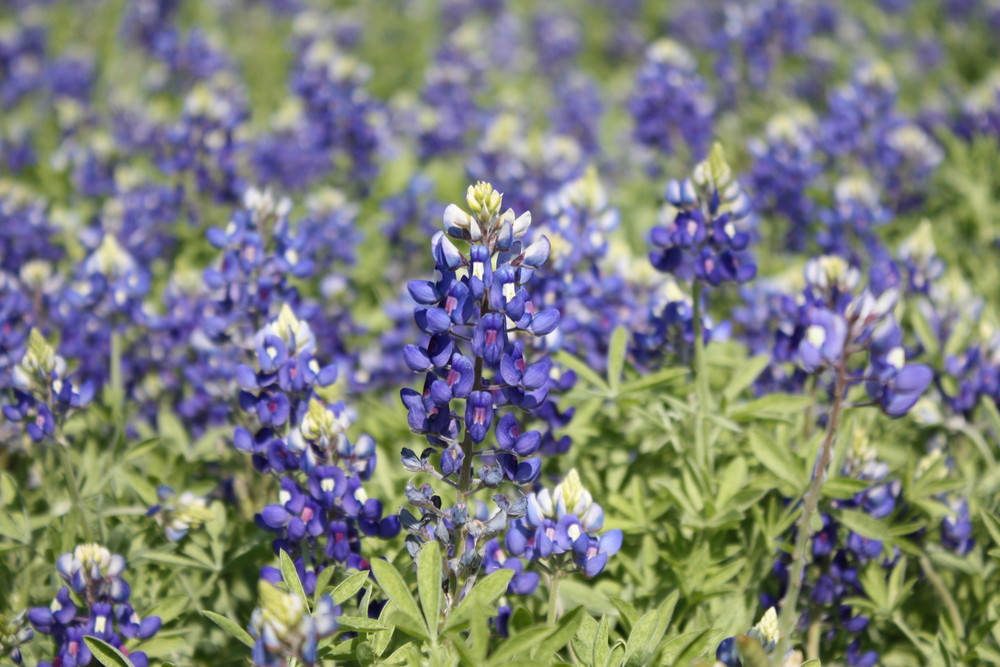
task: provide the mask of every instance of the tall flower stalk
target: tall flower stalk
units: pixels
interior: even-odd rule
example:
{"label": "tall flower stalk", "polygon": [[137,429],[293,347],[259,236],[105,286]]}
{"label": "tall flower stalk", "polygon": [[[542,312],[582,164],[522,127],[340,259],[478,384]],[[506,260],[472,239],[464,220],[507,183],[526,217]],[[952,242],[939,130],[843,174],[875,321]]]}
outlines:
{"label": "tall flower stalk", "polygon": [[[839,428],[851,385],[863,382],[870,401],[867,405],[877,405],[884,413],[893,418],[901,416],[911,409],[932,379],[931,368],[921,364],[907,364],[902,342],[902,333],[893,315],[899,295],[893,288],[876,295],[868,288],[858,293],[859,272],[840,257],[827,256],[810,261],[805,272],[807,286],[804,296],[806,329],[798,350],[799,362],[805,371],[819,376],[832,375],[832,402],[828,417],[827,427],[810,483],[802,498],[802,512],[796,524],[796,537],[791,559],[788,588],[781,604],[779,656],[795,629],[799,618],[798,604],[804,581],[813,521],[817,514],[823,485],[834,454]],[[867,355],[867,366],[862,367],[855,361],[859,355]]]}
{"label": "tall flower stalk", "polygon": [[[544,405],[552,382],[551,363],[542,351],[534,361],[528,358],[536,346],[525,345],[523,335],[545,336],[556,330],[560,317],[557,310],[537,308],[528,291],[528,282],[549,256],[550,241],[543,235],[529,245],[521,242],[531,223],[530,212],[517,217],[511,209],[501,213],[502,194],[483,181],[468,189],[466,200],[471,213],[451,204],[444,213],[445,231],[434,235],[432,248],[438,275],[435,281],[412,281],[407,288],[418,305],[414,319],[428,338],[423,345],[407,345],[403,357],[409,369],[426,374],[422,392],[404,388],[401,395],[412,431],[425,436],[430,446],[419,455],[407,448],[402,451],[402,463],[408,471],[428,474],[455,490],[455,505],[446,509],[430,484],[407,484],[407,500],[421,512],[419,518],[404,508],[399,517],[409,534],[405,544],[414,558],[428,539],[440,542],[444,556],[443,581],[451,609],[472,587],[480,570],[488,573],[502,567],[515,571],[507,591],[527,595],[537,588],[539,574],[525,571],[521,560],[554,559],[538,566],[552,576],[552,596],[557,595],[557,578],[574,569],[595,577],[621,545],[621,534],[616,530],[598,540],[594,535],[603,525],[603,511],[582,488],[574,472],[567,479],[570,503],[537,502],[536,494],[528,494],[540,474],[542,435],[538,430],[520,430],[522,421]],[[492,495],[493,509],[475,497],[479,491],[506,486],[514,493]],[[468,243],[468,252],[461,251],[448,237]],[[498,539],[506,531],[506,553]]]}

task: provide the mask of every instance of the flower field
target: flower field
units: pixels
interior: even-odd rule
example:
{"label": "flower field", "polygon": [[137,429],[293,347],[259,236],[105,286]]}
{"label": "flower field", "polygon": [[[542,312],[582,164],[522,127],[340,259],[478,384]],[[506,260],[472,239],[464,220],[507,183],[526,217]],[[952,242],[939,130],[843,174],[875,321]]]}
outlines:
{"label": "flower field", "polygon": [[0,0],[0,662],[57,667],[404,665],[529,665],[733,667],[1000,665],[1000,39],[1000,4],[992,0],[379,0]]}

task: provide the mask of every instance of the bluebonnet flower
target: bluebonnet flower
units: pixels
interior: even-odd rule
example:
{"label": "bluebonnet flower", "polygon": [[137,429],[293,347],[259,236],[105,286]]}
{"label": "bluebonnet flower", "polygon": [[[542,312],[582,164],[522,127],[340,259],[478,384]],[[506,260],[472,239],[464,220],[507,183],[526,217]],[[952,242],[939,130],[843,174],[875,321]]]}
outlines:
{"label": "bluebonnet flower", "polygon": [[1000,70],[994,70],[989,73],[970,91],[962,102],[960,110],[953,124],[956,132],[969,142],[978,136],[1000,136]]}
{"label": "bluebonnet flower", "polygon": [[802,664],[803,657],[800,651],[790,650],[778,661],[778,656],[770,656],[774,652],[780,637],[777,614],[774,607],[768,607],[760,620],[743,635],[728,638],[722,641],[716,651],[716,663],[728,667],[740,667],[745,664],[767,664],[769,659],[785,667]]}
{"label": "bluebonnet flower", "polygon": [[948,500],[949,515],[942,520],[941,529],[941,538],[942,544],[959,555],[966,555],[975,544],[975,540],[972,536],[972,525],[967,501],[963,498],[954,497]]}
{"label": "bluebonnet flower", "polygon": [[365,434],[352,443],[345,434],[351,422],[342,401],[329,406],[317,393],[337,380],[336,366],[320,366],[314,358],[315,340],[307,323],[298,319],[286,305],[277,318],[255,335],[255,365],[239,365],[235,375],[243,388],[239,401],[244,410],[256,416],[259,426],[252,431],[238,426],[233,437],[236,447],[253,455],[254,464],[259,471],[284,474],[276,503],[267,506],[254,518],[261,528],[275,534],[274,549],[288,552],[302,570],[303,581],[313,580],[326,567],[336,563],[359,569],[368,567],[360,553],[361,535],[390,539],[399,532],[399,522],[396,516],[384,516],[381,502],[367,497],[361,482],[370,478],[375,466],[375,442]]}
{"label": "bluebonnet flower", "polygon": [[606,192],[599,181],[595,169],[589,168],[581,177],[567,183],[547,199],[545,214],[535,233],[542,234],[550,241],[552,271],[538,277],[539,292],[561,313],[560,328],[538,342],[551,350],[565,349],[586,360],[593,367],[601,370],[606,362],[608,345],[612,333],[617,326],[629,323],[636,308],[635,297],[628,281],[611,271],[607,261],[611,235],[619,225],[619,212],[610,206]]}
{"label": "bluebonnet flower", "polygon": [[862,157],[873,146],[873,134],[879,130],[882,122],[893,118],[898,89],[898,85],[889,66],[883,62],[863,63],[856,68],[849,83],[833,92],[828,102],[829,109],[827,115],[820,120],[820,148],[827,154],[836,156],[851,155]]}
{"label": "bluebonnet flower", "polygon": [[129,4],[122,21],[121,35],[127,40],[142,47],[148,51],[152,51],[163,33],[171,29],[171,21],[180,5],[180,0],[139,0]]}
{"label": "bluebonnet flower", "polygon": [[541,12],[533,18],[531,29],[537,65],[546,75],[553,77],[560,76],[577,58],[582,45],[581,27],[571,14],[556,12]]}
{"label": "bluebonnet flower", "polygon": [[158,522],[163,528],[168,539],[175,542],[184,538],[191,528],[198,528],[213,517],[213,513],[208,507],[208,499],[202,496],[198,496],[189,490],[178,495],[169,486],[161,485],[157,490],[159,504],[147,510],[147,516],[156,516]]}
{"label": "bluebonnet flower", "polygon": [[475,131],[481,129],[485,121],[485,113],[476,102],[476,94],[482,90],[484,63],[475,55],[477,47],[466,47],[456,39],[445,39],[425,74],[425,83],[420,95],[421,103],[416,120],[417,130],[418,152],[422,160],[457,152],[464,149]]}
{"label": "bluebonnet flower", "polygon": [[609,558],[619,551],[622,543],[622,532],[616,529],[600,535],[604,520],[604,512],[600,505],[593,501],[591,494],[583,487],[576,470],[572,469],[551,492],[544,488],[527,496],[527,509],[523,518],[515,519],[506,535],[504,544],[511,554],[523,557],[529,561],[545,560],[550,570],[569,571],[577,570],[593,578],[604,569]]}
{"label": "bluebonnet flower", "polygon": [[[550,363],[543,357],[533,361],[526,359],[527,349],[518,334],[546,335],[557,329],[558,311],[537,307],[528,290],[529,281],[549,256],[550,242],[543,236],[527,246],[522,240],[531,224],[530,212],[516,218],[512,208],[501,214],[502,194],[483,181],[468,188],[466,199],[471,214],[452,204],[444,210],[444,231],[432,238],[432,253],[438,273],[435,281],[411,281],[408,290],[418,305],[414,312],[417,325],[428,336],[422,345],[407,345],[402,356],[412,371],[425,374],[422,392],[404,388],[401,392],[411,430],[426,437],[431,447],[419,455],[405,448],[401,459],[406,470],[430,474],[464,493],[454,507],[444,510],[431,485],[407,485],[407,499],[422,512],[419,519],[404,509],[400,520],[409,533],[406,544],[413,554],[426,539],[439,539],[449,555],[449,568],[462,579],[478,569],[485,545],[504,531],[508,520],[525,514],[524,498],[512,502],[501,493],[493,496],[498,509],[492,513],[482,504],[471,517],[468,496],[483,488],[498,488],[506,481],[520,487],[532,484],[540,474],[541,460],[537,455],[542,439],[539,431],[523,431],[512,407],[529,414],[546,403]],[[468,254],[461,252],[447,236],[469,242]],[[437,468],[430,462],[431,456],[441,449]]]}
{"label": "bluebonnet flower", "polygon": [[478,179],[488,174],[497,188],[502,188],[508,203],[515,210],[541,210],[550,193],[556,192],[564,185],[582,176],[587,166],[584,151],[571,136],[547,134],[536,140],[529,140],[523,118],[507,111],[492,119],[466,165],[466,171],[470,179]]}
{"label": "bluebonnet flower", "polygon": [[305,665],[311,666],[318,663],[318,641],[334,633],[339,628],[337,618],[341,613],[340,607],[334,604],[330,595],[321,596],[311,614],[305,600],[293,593],[282,591],[268,581],[260,580],[258,588],[260,604],[253,612],[250,628],[254,641],[252,656],[253,664],[263,667],[275,667],[286,663],[287,659],[293,657]]}
{"label": "bluebonnet flower", "polygon": [[677,152],[679,144],[686,146],[692,156],[699,158],[706,154],[713,129],[714,104],[707,92],[707,85],[697,72],[696,63],[688,51],[674,41],[663,39],[654,43],[647,49],[646,58],[636,77],[635,90],[629,102],[629,110],[635,122],[633,136],[638,143],[667,155]]}
{"label": "bluebonnet flower", "polygon": [[590,155],[596,155],[600,148],[600,123],[604,109],[600,90],[596,82],[579,73],[575,72],[566,77],[560,77],[555,83],[554,93],[556,98],[549,115],[554,133],[572,137],[584,152]]}
{"label": "bluebonnet flower", "polygon": [[130,603],[130,587],[121,577],[125,569],[125,559],[120,555],[111,553],[99,544],[83,544],[58,558],[57,569],[67,586],[62,588],[49,606],[32,608],[27,616],[37,631],[53,636],[57,643],[57,655],[52,661],[38,663],[49,667],[74,664],[87,665],[92,663],[93,655],[83,640],[84,636],[95,636],[122,651],[136,667],[148,667],[149,661],[144,651],[131,651],[123,645],[124,639],[149,639],[160,630],[161,618],[154,616],[140,618]]}
{"label": "bluebonnet flower", "polygon": [[[646,300],[646,311],[643,318],[633,325],[634,335],[631,351],[635,362],[645,369],[655,368],[669,360],[679,364],[689,364],[693,357],[695,334],[694,303],[692,297],[684,292],[672,276],[662,276],[644,295]],[[707,344],[711,340],[727,338],[729,325],[725,322],[716,322],[705,311],[705,297],[701,303],[701,325],[703,342]]]}
{"label": "bluebonnet flower", "polygon": [[843,178],[834,187],[832,208],[821,210],[819,217],[823,226],[817,231],[816,240],[823,253],[840,255],[856,263],[875,254],[874,248],[880,248],[881,244],[876,233],[877,228],[886,224],[892,217],[892,212],[881,203],[880,194],[868,179],[862,176]]}
{"label": "bluebonnet flower", "polygon": [[723,19],[724,25],[715,31],[711,46],[720,53],[714,70],[724,85],[726,106],[735,105],[745,94],[771,89],[771,77],[777,62],[786,63],[806,54],[810,38],[817,28],[810,5],[789,0],[755,0],[751,2],[725,5]]}
{"label": "bluebonnet flower", "polygon": [[11,375],[15,403],[3,406],[3,414],[7,420],[24,424],[25,432],[34,442],[57,441],[56,432],[71,415],[87,406],[93,397],[93,385],[88,382],[74,384],[75,380],[68,375],[65,360],[57,354],[37,329],[31,329],[22,359],[13,369]]}
{"label": "bluebonnet flower", "polygon": [[920,126],[913,122],[899,120],[887,124],[877,136],[875,156],[876,168],[891,206],[896,212],[907,212],[913,210],[923,201],[931,176],[944,157],[944,152]]}
{"label": "bluebonnet flower", "polygon": [[331,173],[343,187],[348,186],[363,194],[378,171],[376,155],[380,147],[378,120],[381,110],[377,101],[368,95],[364,88],[372,70],[329,39],[300,29],[296,36],[296,58],[291,76],[291,87],[299,104],[298,110],[293,107],[292,119],[272,137],[257,145],[254,159],[264,178],[280,180],[285,187],[302,188]]}
{"label": "bluebonnet flower", "polygon": [[209,195],[218,202],[237,203],[246,189],[244,181],[238,170],[237,157],[242,148],[240,132],[249,114],[246,92],[229,71],[222,71],[207,80],[195,84],[185,98],[183,112],[179,121],[162,129],[155,144],[157,166],[167,175],[183,174],[192,179],[197,193]]}
{"label": "bluebonnet flower", "polygon": [[791,250],[804,250],[809,239],[809,230],[815,215],[816,204],[807,190],[821,172],[822,166],[815,145],[815,119],[805,110],[794,110],[773,116],[768,122],[764,138],[752,140],[747,144],[754,160],[748,179],[753,198],[754,209],[762,215],[779,215],[788,220],[789,226],[784,245]]}
{"label": "bluebonnet flower", "polygon": [[5,23],[0,32],[0,71],[3,75],[0,79],[0,106],[6,109],[12,108],[24,98],[44,86],[44,67],[47,36],[45,29],[34,22],[20,21],[16,23]]}
{"label": "bluebonnet flower", "polygon": [[674,181],[668,183],[665,194],[667,205],[663,212],[663,225],[654,227],[651,233],[652,250],[649,255],[653,266],[660,271],[674,274],[685,281],[698,280],[717,286],[724,282],[744,283],[755,277],[757,268],[747,248],[751,240],[751,231],[747,227],[750,210],[749,198],[733,178],[720,145],[716,144],[708,158],[696,167],[692,180]]}
{"label": "bluebonnet flower", "polygon": [[56,241],[58,230],[46,210],[46,202],[19,183],[0,180],[0,269],[17,276],[23,265],[31,260],[41,260],[54,263],[63,257],[64,251]]}
{"label": "bluebonnet flower", "polygon": [[33,639],[35,631],[29,626],[24,626],[25,612],[25,610],[11,618],[0,614],[0,655],[4,655],[17,665],[23,664],[23,658],[20,647]]}

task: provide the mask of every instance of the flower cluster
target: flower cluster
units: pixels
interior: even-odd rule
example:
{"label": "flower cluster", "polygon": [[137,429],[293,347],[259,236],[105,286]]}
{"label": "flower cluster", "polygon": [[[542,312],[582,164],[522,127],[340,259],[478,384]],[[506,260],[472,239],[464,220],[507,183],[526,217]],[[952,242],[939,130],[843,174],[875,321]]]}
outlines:
{"label": "flower cluster", "polygon": [[899,294],[895,289],[887,290],[877,297],[868,289],[855,296],[859,280],[858,272],[837,256],[827,256],[809,261],[806,268],[806,330],[798,349],[799,362],[807,372],[815,373],[832,368],[845,377],[852,356],[860,352],[868,351],[868,365],[861,378],[872,401],[891,417],[900,417],[911,409],[932,380],[932,370],[924,364],[908,364],[902,342],[902,333],[893,314]]}
{"label": "flower cluster", "polygon": [[282,479],[278,503],[267,506],[257,517],[258,525],[278,536],[273,546],[319,566],[334,560],[352,567],[366,567],[360,556],[358,528],[365,534],[391,538],[400,530],[396,516],[382,518],[382,503],[365,495],[361,482],[371,476],[375,465],[375,442],[367,435],[352,443],[345,435],[350,423],[344,403],[328,404],[317,393],[336,382],[336,366],[320,367],[314,358],[315,342],[308,324],[296,318],[286,304],[277,317],[255,335],[256,366],[240,365],[235,373],[242,388],[240,405],[257,418],[254,432],[238,426],[233,436],[236,448],[253,454],[254,465],[259,471],[288,475]]}
{"label": "flower cluster", "polygon": [[198,528],[213,517],[213,513],[208,507],[208,498],[196,495],[190,491],[186,491],[178,495],[169,486],[162,485],[156,490],[160,504],[150,508],[147,512],[147,516],[156,516],[169,540],[175,542],[183,539],[192,528]]}
{"label": "flower cluster", "polygon": [[37,631],[52,636],[57,644],[57,653],[51,662],[38,663],[48,667],[63,665],[94,665],[93,655],[83,640],[85,636],[97,637],[122,651],[136,667],[147,667],[149,663],[146,653],[129,649],[124,645],[125,640],[146,640],[157,633],[161,625],[161,618],[154,616],[140,618],[130,602],[130,586],[121,578],[126,566],[124,558],[97,544],[78,545],[74,551],[60,556],[57,562],[57,571],[67,585],[62,588],[49,606],[30,609],[28,617]]}
{"label": "flower cluster", "polygon": [[338,629],[337,617],[341,614],[340,606],[335,606],[329,594],[320,597],[311,613],[305,600],[296,594],[284,591],[262,579],[257,587],[260,604],[253,612],[250,627],[254,641],[252,656],[254,664],[260,667],[275,667],[286,664],[288,658],[293,657],[309,667],[317,664],[318,640],[330,635]]}
{"label": "flower cluster", "polygon": [[653,266],[660,271],[674,274],[685,281],[698,280],[716,286],[726,282],[746,283],[756,275],[757,267],[747,249],[752,238],[749,226],[750,200],[733,176],[720,145],[715,143],[708,158],[696,166],[692,179],[670,181],[665,192],[666,206],[663,213],[663,225],[654,227],[651,233],[652,250],[649,255]]}
{"label": "flower cluster", "polygon": [[5,615],[0,615],[0,655],[5,655],[16,665],[24,664],[20,646],[32,640],[34,636],[33,628],[24,625],[25,612],[24,611],[9,619]]}
{"label": "flower cluster", "polygon": [[634,137],[638,143],[668,155],[677,151],[679,145],[684,145],[695,158],[705,156],[713,130],[714,103],[707,93],[707,83],[698,75],[695,59],[682,45],[667,39],[661,39],[647,48],[646,58],[636,77],[635,92],[629,102],[629,107],[634,123]]}
{"label": "flower cluster", "polygon": [[[522,430],[513,408],[530,413],[540,408],[548,397],[551,362],[545,357],[532,362],[518,332],[542,337],[557,329],[559,311],[536,308],[526,286],[534,273],[548,258],[551,242],[544,236],[525,248],[522,241],[531,223],[530,212],[517,217],[511,209],[501,213],[502,194],[482,182],[468,188],[466,200],[471,214],[452,204],[444,211],[445,232],[437,232],[431,243],[438,276],[435,281],[411,281],[408,291],[418,304],[414,319],[428,338],[425,344],[404,347],[404,360],[411,370],[425,374],[422,392],[404,388],[401,393],[411,430],[426,437],[431,446],[420,455],[404,448],[401,460],[408,471],[427,473],[458,489],[458,503],[445,511],[430,485],[407,485],[407,500],[422,511],[420,520],[405,510],[401,515],[403,526],[411,533],[406,542],[414,551],[424,539],[439,539],[449,554],[449,568],[460,578],[478,569],[483,545],[504,531],[508,518],[519,518],[527,511],[524,498],[512,502],[502,494],[493,495],[499,510],[482,518],[473,515],[468,504],[473,493],[484,488],[496,489],[506,481],[522,487],[533,483],[540,474],[542,436],[537,430]],[[447,236],[467,242],[470,250],[464,254]],[[430,459],[441,449],[436,465]]]}
{"label": "flower cluster", "polygon": [[69,416],[87,406],[93,397],[93,385],[86,381],[76,386],[67,375],[66,362],[53,349],[37,329],[32,329],[22,358],[11,374],[15,404],[3,405],[3,414],[10,421],[23,423],[26,433],[34,442],[51,441],[55,439],[57,430]]}
{"label": "flower cluster", "polygon": [[549,564],[550,571],[566,571],[574,568],[593,578],[604,569],[609,558],[619,551],[622,543],[622,532],[616,529],[599,536],[604,520],[604,512],[600,505],[593,501],[591,494],[583,487],[576,470],[572,469],[551,492],[544,488],[527,496],[527,508],[524,517],[513,521],[505,537],[504,545],[509,553],[530,561],[542,560]]}

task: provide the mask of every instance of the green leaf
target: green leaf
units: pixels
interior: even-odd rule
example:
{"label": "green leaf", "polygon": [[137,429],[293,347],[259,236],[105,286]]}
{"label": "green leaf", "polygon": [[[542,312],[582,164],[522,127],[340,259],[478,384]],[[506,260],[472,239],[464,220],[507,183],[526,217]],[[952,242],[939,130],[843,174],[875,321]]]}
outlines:
{"label": "green leaf", "polygon": [[727,402],[730,402],[737,398],[744,390],[752,384],[768,365],[771,360],[771,356],[765,354],[756,356],[744,361],[738,368],[723,391],[723,395]]}
{"label": "green leaf", "polygon": [[478,580],[472,589],[453,611],[449,614],[442,632],[447,632],[457,627],[463,622],[467,620],[477,611],[484,610],[489,614],[493,614],[496,602],[506,590],[514,574],[513,570],[502,568]]}
{"label": "green leaf", "polygon": [[602,378],[587,364],[583,361],[564,351],[560,351],[554,355],[554,360],[559,364],[574,371],[582,379],[593,388],[605,393],[609,393],[609,388]]}
{"label": "green leaf", "polygon": [[387,630],[382,630],[374,633],[370,639],[373,648],[377,656],[382,656],[386,650],[393,634],[394,628],[388,625],[387,619],[392,605],[385,605],[382,610],[378,619],[380,623],[387,626]]}
{"label": "green leaf", "polygon": [[430,540],[423,545],[417,555],[417,575],[418,591],[425,620],[432,640],[437,638],[440,621],[441,607],[442,568],[440,546],[436,540]]}
{"label": "green leaf", "polygon": [[140,561],[144,560],[152,562],[175,567],[192,568],[207,570],[214,570],[211,566],[202,563],[189,557],[180,555],[173,552],[147,552],[133,557],[132,561]]}
{"label": "green leaf", "polygon": [[628,602],[618,597],[612,597],[611,601],[621,616],[622,621],[626,631],[630,631],[640,617],[638,610]]}
{"label": "green leaf", "polygon": [[391,609],[385,619],[389,626],[393,627],[413,637],[424,640],[429,640],[427,630],[423,619],[419,616],[415,618],[404,613],[394,604],[388,604]]}
{"label": "green leaf", "polygon": [[560,618],[557,629],[539,645],[534,654],[534,658],[547,658],[555,654],[566,646],[576,633],[586,613],[583,606],[577,607]]}
{"label": "green leaf", "polygon": [[661,616],[658,610],[652,610],[643,615],[634,626],[629,636],[626,646],[625,663],[626,667],[640,667],[646,664],[657,646],[666,628],[661,622]]}
{"label": "green leaf", "polygon": [[660,607],[660,611],[661,621],[665,628],[668,627],[673,617],[674,611],[680,596],[680,590],[674,590],[663,602]]}
{"label": "green leaf", "polygon": [[613,392],[617,392],[621,384],[625,361],[627,342],[628,339],[627,330],[624,326],[619,325],[613,332],[610,341],[607,358],[607,366],[608,384]]}
{"label": "green leaf", "polygon": [[692,661],[704,655],[716,644],[716,639],[721,633],[720,629],[708,628],[703,630],[684,633],[669,640],[663,645],[660,660],[660,665],[690,665]]}
{"label": "green leaf", "polygon": [[837,499],[852,499],[856,494],[865,490],[870,487],[871,483],[863,480],[840,477],[835,477],[824,482],[822,489],[822,496]]}
{"label": "green leaf", "polygon": [[936,358],[940,350],[938,341],[939,337],[933,333],[932,329],[924,316],[922,307],[907,308],[906,313],[916,335],[930,358]]}
{"label": "green leaf", "polygon": [[864,537],[884,541],[890,539],[891,535],[887,525],[883,522],[868,515],[861,511],[855,510],[843,510],[836,516],[846,527]]}
{"label": "green leaf", "polygon": [[997,408],[992,399],[988,397],[984,397],[980,402],[989,420],[991,430],[993,431],[993,438],[996,443],[1000,444],[1000,412]]}
{"label": "green leaf", "polygon": [[376,632],[390,629],[387,625],[377,620],[364,617],[346,616],[342,616],[337,619],[341,628],[348,630],[364,632]]}
{"label": "green leaf", "polygon": [[610,657],[609,636],[609,624],[607,616],[602,616],[601,620],[599,621],[595,635],[592,653],[594,665],[606,665]]}
{"label": "green leaf", "polygon": [[254,641],[248,632],[226,617],[211,611],[202,610],[201,613],[227,633],[248,647],[253,648]]}
{"label": "green leaf", "polygon": [[993,514],[981,508],[980,512],[980,516],[989,533],[993,540],[994,544],[1000,545],[1000,520]]}
{"label": "green leaf", "polygon": [[593,654],[594,641],[597,633],[598,623],[588,614],[584,614],[575,636],[571,642],[572,649],[582,665],[594,665]]}
{"label": "green leaf", "polygon": [[734,421],[752,421],[764,419],[788,418],[801,412],[814,403],[813,399],[807,396],[801,396],[785,394],[770,394],[759,399],[754,400],[735,406],[729,411],[727,416]]}
{"label": "green leaf", "polygon": [[526,654],[545,641],[556,630],[550,626],[543,626],[530,628],[510,637],[500,645],[490,658],[490,665],[511,662],[511,659]]}
{"label": "green leaf", "polygon": [[331,593],[331,596],[335,604],[341,604],[355,595],[365,584],[368,579],[369,575],[368,571],[362,570],[350,574],[346,579],[335,586]]}
{"label": "green leaf", "polygon": [[422,626],[426,627],[419,608],[403,579],[392,564],[387,561],[376,558],[371,561],[371,568],[379,586],[400,612]]}
{"label": "green leaf", "polygon": [[13,476],[4,471],[0,473],[0,499],[3,505],[8,506],[14,504],[18,493],[18,488]]}
{"label": "green leaf", "polygon": [[134,667],[133,663],[123,654],[116,648],[107,643],[102,640],[92,636],[85,636],[84,640],[94,657],[105,667]]}
{"label": "green leaf", "polygon": [[643,391],[656,388],[684,377],[688,375],[688,370],[685,368],[666,368],[649,375],[644,376],[624,384],[619,389],[619,395],[632,392]]}
{"label": "green leaf", "polygon": [[144,456],[151,451],[155,450],[161,444],[159,436],[154,436],[143,440],[131,447],[124,457],[124,461],[130,461]]}
{"label": "green leaf", "polygon": [[[314,605],[326,591],[327,588],[331,579],[335,573],[337,568],[331,567],[325,567],[317,576],[314,591],[313,599]],[[335,604],[340,604],[343,600],[340,601],[334,600]]]}
{"label": "green leaf", "polygon": [[279,551],[280,570],[284,581],[288,588],[289,592],[299,597],[306,603],[308,609],[308,600],[294,563],[288,554],[283,550]]}
{"label": "green leaf", "polygon": [[143,616],[159,616],[164,624],[165,624],[177,617],[184,611],[187,606],[190,599],[188,595],[180,595],[163,598],[159,600],[155,605],[144,613]]}
{"label": "green leaf", "polygon": [[781,480],[790,485],[793,490],[803,489],[808,480],[806,474],[801,467],[796,465],[798,456],[785,444],[780,443],[775,439],[752,429],[749,434],[749,444],[754,457],[767,469]]}

